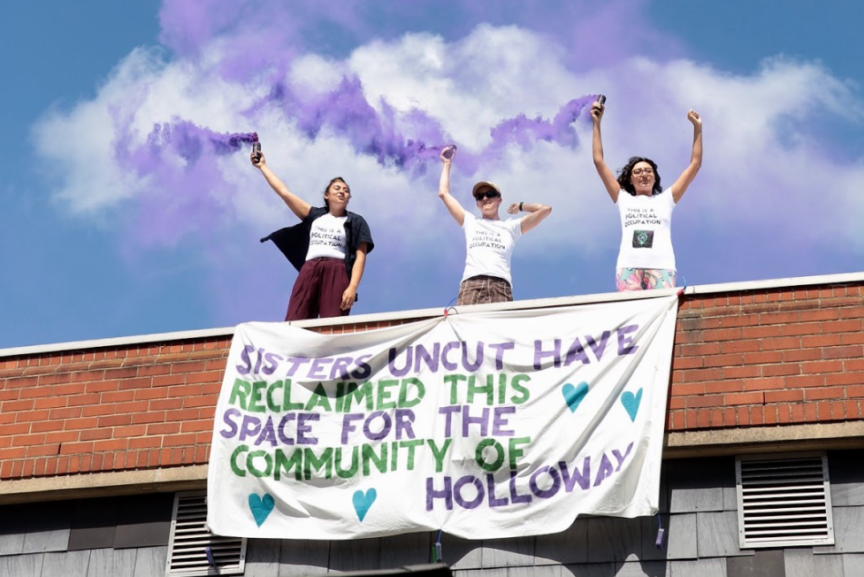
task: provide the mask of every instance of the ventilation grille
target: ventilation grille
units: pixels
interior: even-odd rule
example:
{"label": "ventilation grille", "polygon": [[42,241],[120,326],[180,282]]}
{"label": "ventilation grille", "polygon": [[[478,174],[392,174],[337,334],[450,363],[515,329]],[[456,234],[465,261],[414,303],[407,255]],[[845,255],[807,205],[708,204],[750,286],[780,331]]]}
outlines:
{"label": "ventilation grille", "polygon": [[834,541],[827,459],[824,454],[809,454],[779,459],[768,459],[752,457],[740,457],[736,459],[736,467],[740,548],[783,546],[793,546],[832,545]]}
{"label": "ventilation grille", "polygon": [[[166,576],[177,576],[242,575],[244,571],[246,547],[246,539],[222,537],[212,535],[206,526],[207,508],[205,491],[181,493],[176,494],[170,537]],[[208,558],[208,547],[211,554]]]}

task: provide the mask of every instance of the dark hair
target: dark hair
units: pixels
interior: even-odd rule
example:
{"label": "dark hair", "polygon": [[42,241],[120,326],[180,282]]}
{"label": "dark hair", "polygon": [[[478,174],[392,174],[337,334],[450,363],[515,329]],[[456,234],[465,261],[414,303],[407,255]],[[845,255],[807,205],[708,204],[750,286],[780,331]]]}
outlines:
{"label": "dark hair", "polygon": [[[350,192],[350,187],[345,180],[341,177],[338,176],[330,180],[323,193],[326,195],[333,183],[337,182],[341,182],[347,186]],[[329,211],[329,203],[325,195],[324,202]]]}
{"label": "dark hair", "polygon": [[631,182],[632,171],[635,164],[642,162],[646,162],[651,165],[655,176],[655,180],[653,188],[653,195],[657,195],[663,192],[661,184],[661,178],[658,171],[656,163],[651,159],[643,157],[631,157],[626,166],[619,170],[617,180],[621,188],[633,196],[636,196],[635,189]]}

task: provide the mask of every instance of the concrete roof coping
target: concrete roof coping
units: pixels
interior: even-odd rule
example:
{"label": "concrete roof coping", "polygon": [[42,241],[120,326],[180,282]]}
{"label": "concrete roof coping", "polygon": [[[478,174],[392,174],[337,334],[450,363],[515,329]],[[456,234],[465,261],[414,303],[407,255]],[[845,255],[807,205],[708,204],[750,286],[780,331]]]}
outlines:
{"label": "concrete roof coping", "polygon": [[[0,349],[0,358],[15,356],[33,355],[66,351],[129,346],[139,344],[224,337],[231,337],[235,327],[226,327],[78,341]],[[680,288],[638,292],[615,292],[563,297],[536,299],[462,307],[463,312],[485,312],[547,308],[663,297],[675,294]],[[684,288],[686,294],[700,295],[716,293],[741,292],[820,285],[833,285],[864,282],[864,272],[838,274],[688,286]],[[302,328],[315,328],[346,325],[366,324],[438,317],[458,311],[454,305],[446,308],[432,308],[369,314],[334,318],[297,321],[290,324]]]}

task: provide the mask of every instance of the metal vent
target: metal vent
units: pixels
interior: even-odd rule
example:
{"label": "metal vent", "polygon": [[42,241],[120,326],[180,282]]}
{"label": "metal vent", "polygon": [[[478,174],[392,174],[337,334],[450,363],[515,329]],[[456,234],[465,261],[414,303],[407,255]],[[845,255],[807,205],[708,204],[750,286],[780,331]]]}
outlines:
{"label": "metal vent", "polygon": [[207,508],[205,491],[176,493],[171,529],[166,571],[166,576],[183,576],[188,577],[218,575],[240,575],[244,573],[246,546],[246,538],[231,538],[212,535],[206,526]]}
{"label": "metal vent", "polygon": [[736,458],[736,470],[740,548],[747,548],[828,545],[834,544],[834,536],[827,457],[823,454],[810,453],[788,456],[783,458],[767,459],[762,456],[743,456]]}

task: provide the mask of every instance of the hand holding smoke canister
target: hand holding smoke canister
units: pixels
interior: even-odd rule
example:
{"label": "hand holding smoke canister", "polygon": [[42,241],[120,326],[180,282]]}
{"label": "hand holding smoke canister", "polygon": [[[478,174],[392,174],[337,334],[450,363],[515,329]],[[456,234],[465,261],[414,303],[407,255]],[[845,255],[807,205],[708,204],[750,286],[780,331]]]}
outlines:
{"label": "hand holding smoke canister", "polygon": [[449,145],[444,148],[442,152],[442,155],[444,158],[449,160],[452,159],[458,147],[454,144],[453,145]]}
{"label": "hand holding smoke canister", "polygon": [[252,145],[252,153],[254,157],[256,163],[260,162],[262,154],[261,153],[261,146],[260,142],[255,141]]}

